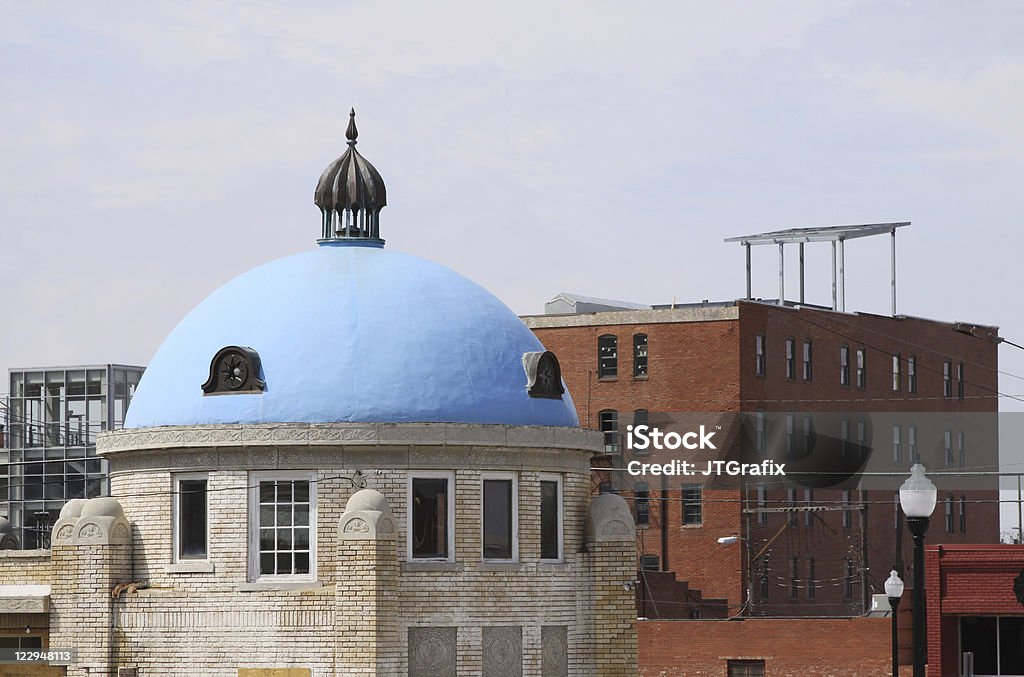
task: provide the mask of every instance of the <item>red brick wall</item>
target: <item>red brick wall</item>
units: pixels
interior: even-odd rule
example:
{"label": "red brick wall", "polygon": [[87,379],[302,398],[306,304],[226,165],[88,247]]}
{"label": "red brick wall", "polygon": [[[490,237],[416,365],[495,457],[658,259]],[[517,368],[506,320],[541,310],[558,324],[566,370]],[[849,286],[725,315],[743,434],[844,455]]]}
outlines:
{"label": "red brick wall", "polygon": [[718,621],[645,621],[637,622],[640,677],[727,677],[728,659],[764,659],[766,677],[877,677],[891,673],[890,618],[813,619],[753,619]]}

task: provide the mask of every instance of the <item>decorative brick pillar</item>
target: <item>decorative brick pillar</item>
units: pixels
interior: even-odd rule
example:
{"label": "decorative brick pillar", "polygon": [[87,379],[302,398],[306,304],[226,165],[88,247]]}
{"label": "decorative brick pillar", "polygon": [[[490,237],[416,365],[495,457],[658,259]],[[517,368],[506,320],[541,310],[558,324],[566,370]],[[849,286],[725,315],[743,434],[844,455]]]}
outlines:
{"label": "decorative brick pillar", "polygon": [[373,489],[363,489],[351,496],[339,521],[336,572],[336,607],[335,638],[336,674],[366,677],[395,675],[398,670],[400,645],[397,627],[397,601],[399,564],[395,521],[384,496]]}
{"label": "decorative brick pillar", "polygon": [[593,627],[591,632],[593,659],[593,674],[597,677],[635,677],[637,673],[637,646],[635,584],[637,565],[635,525],[628,504],[619,495],[603,494],[593,499],[586,524],[586,540],[591,559],[591,582],[593,593]]}
{"label": "decorative brick pillar", "polygon": [[117,648],[114,633],[114,603],[111,593],[116,584],[130,582],[131,568],[131,528],[117,499],[104,497],[87,500],[75,499],[65,505],[53,529],[51,543],[53,570],[50,607],[50,646],[54,648],[73,648],[78,650],[77,662],[66,670],[68,677],[116,675]]}

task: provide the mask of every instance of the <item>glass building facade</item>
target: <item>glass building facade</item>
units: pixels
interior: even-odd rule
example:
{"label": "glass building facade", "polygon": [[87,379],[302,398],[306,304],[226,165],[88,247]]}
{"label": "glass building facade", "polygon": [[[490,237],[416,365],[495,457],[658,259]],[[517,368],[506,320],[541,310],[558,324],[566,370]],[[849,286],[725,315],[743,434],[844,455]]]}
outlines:
{"label": "glass building facade", "polygon": [[2,468],[3,475],[0,479],[0,513],[9,518],[23,549],[48,547],[49,531],[66,501],[75,498],[91,498],[109,493],[106,462],[95,455],[96,434],[121,427],[129,404],[143,372],[143,367],[110,364],[105,365],[9,370],[9,395],[6,402]]}

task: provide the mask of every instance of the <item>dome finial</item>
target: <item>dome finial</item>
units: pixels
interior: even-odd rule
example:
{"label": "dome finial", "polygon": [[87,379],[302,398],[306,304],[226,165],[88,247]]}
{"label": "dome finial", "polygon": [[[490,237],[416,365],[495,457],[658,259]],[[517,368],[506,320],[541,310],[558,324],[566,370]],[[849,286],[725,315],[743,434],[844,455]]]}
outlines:
{"label": "dome finial", "polygon": [[357,142],[358,132],[355,121],[355,112],[353,107],[350,112],[350,118],[346,132],[346,137],[348,140],[348,146],[354,146]]}

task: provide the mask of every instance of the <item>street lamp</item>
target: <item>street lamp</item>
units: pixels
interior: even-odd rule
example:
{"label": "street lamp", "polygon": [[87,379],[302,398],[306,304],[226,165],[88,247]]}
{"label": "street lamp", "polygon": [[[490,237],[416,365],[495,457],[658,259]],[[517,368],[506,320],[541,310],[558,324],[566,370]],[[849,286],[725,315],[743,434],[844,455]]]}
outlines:
{"label": "street lamp", "polygon": [[898,677],[898,645],[897,612],[901,597],[904,590],[904,584],[898,575],[897,571],[893,569],[889,577],[884,584],[885,591],[892,610],[892,671],[893,677]]}
{"label": "street lamp", "polygon": [[900,505],[907,518],[908,527],[913,537],[914,544],[913,589],[913,677],[925,677],[925,630],[924,607],[924,537],[929,525],[929,519],[936,505],[937,495],[936,487],[925,475],[925,467],[918,463],[911,468],[911,475],[900,488]]}

